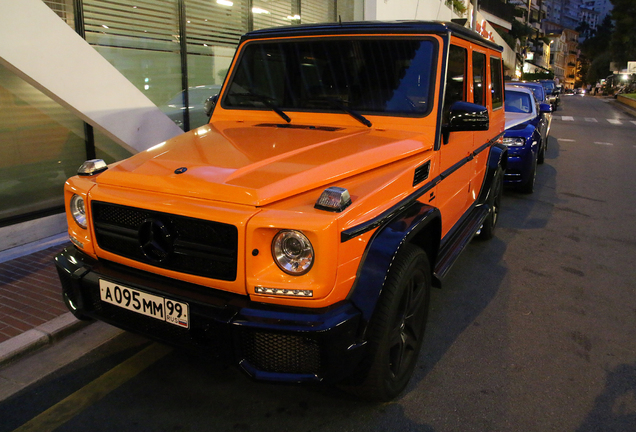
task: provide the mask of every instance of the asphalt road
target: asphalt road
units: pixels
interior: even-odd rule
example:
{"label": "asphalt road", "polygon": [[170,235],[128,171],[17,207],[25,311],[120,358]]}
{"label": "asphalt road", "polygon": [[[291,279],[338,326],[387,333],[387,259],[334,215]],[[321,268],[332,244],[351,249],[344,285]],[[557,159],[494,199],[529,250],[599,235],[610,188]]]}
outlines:
{"label": "asphalt road", "polygon": [[[125,333],[0,403],[0,431],[24,430],[93,431],[296,431],[636,431],[636,185],[636,119],[617,110],[605,99],[565,95],[554,119],[545,164],[538,166],[536,192],[529,196],[506,190],[496,238],[487,242],[473,241],[453,268],[442,290],[434,290],[425,344],[416,372],[406,392],[396,401],[385,404],[366,404],[335,388],[254,383],[233,368],[225,369]],[[92,336],[87,332],[15,366],[16,374],[26,373],[39,363],[52,361],[86,345]]]}

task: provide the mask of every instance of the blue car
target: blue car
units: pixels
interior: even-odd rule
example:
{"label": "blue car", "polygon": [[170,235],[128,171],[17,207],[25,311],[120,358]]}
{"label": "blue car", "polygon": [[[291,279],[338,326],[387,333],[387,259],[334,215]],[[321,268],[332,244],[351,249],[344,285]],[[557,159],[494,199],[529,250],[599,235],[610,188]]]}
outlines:
{"label": "blue car", "polygon": [[536,175],[537,164],[543,163],[547,144],[547,135],[543,135],[546,129],[544,114],[552,112],[548,103],[539,103],[535,98],[531,89],[519,86],[506,84],[505,89],[505,102],[506,124],[504,138],[504,143],[508,148],[508,163],[504,178],[504,183],[515,187],[523,193],[533,193]]}

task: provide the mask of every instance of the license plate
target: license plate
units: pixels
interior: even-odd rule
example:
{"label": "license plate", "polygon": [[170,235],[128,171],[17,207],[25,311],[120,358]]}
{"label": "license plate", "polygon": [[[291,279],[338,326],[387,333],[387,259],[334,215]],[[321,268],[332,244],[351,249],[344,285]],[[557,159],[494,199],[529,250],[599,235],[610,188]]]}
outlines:
{"label": "license plate", "polygon": [[99,281],[100,291],[100,297],[102,301],[106,302],[131,311],[160,320],[185,328],[189,328],[189,309],[188,304],[148,293],[100,279]]}

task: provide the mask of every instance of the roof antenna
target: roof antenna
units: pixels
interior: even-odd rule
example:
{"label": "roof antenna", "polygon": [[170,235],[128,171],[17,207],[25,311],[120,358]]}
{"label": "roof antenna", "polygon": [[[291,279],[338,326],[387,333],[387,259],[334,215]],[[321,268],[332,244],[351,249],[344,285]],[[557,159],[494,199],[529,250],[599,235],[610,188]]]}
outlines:
{"label": "roof antenna", "polygon": [[340,26],[342,26],[342,23],[341,16],[339,13],[338,17],[338,21]]}

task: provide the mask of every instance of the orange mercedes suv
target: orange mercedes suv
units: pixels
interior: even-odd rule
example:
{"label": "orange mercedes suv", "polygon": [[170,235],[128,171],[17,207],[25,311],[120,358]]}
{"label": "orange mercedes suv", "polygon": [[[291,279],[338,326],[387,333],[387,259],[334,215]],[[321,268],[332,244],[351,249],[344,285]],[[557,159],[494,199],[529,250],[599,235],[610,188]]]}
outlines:
{"label": "orange mercedes suv", "polygon": [[67,307],[79,318],[95,318],[179,347],[189,348],[231,362],[256,379],[291,382],[321,381],[341,384],[372,400],[391,400],[405,388],[414,369],[423,340],[431,287],[439,286],[459,254],[475,235],[492,238],[498,214],[507,152],[502,142],[505,121],[501,47],[452,22],[361,22],[283,27],[250,32],[242,38],[220,93],[210,101],[210,123],[109,166],[100,160],[87,161],[64,187],[71,246],[55,257]]}

